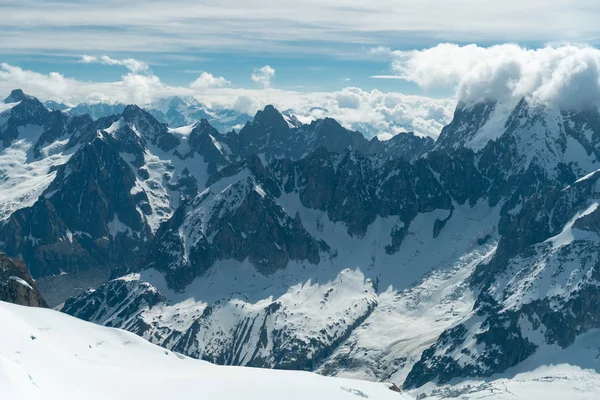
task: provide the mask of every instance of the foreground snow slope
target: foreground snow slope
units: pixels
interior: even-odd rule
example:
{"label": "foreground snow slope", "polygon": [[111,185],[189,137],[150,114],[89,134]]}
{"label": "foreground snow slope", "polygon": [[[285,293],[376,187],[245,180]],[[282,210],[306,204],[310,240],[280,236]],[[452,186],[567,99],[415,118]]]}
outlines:
{"label": "foreground snow slope", "polygon": [[143,399],[147,400],[172,398],[233,399],[322,399],[335,400],[364,398],[379,399],[409,399],[410,397],[389,390],[387,384],[325,377],[312,373],[269,370],[238,367],[222,367],[185,357],[158,347],[131,333],[99,326],[50,310],[31,308],[0,302],[0,326],[4,327],[0,344],[0,399],[12,400],[31,399],[113,399]]}
{"label": "foreground snow slope", "polygon": [[453,398],[470,399],[490,398],[503,400],[522,399],[542,399],[547,400],[570,399],[583,400],[600,398],[600,381],[598,356],[600,349],[600,331],[596,330],[584,335],[569,349],[550,348],[520,367],[490,379],[469,380],[441,386],[430,384],[412,392],[400,394],[388,389],[388,384],[320,376],[314,373],[237,367],[216,366],[207,362],[191,359],[156,346],[129,332],[91,324],[52,310],[26,307],[0,302],[0,326],[4,327],[0,342],[0,400],[42,399],[49,400],[88,399],[142,399],[147,400],[173,398],[227,399],[324,399],[331,400],[386,399],[409,400],[423,398],[440,400]]}

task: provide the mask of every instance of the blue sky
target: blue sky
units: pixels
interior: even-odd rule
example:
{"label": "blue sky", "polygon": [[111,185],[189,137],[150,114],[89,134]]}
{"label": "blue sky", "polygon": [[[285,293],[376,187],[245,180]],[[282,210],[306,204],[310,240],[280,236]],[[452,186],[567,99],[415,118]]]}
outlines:
{"label": "blue sky", "polygon": [[407,129],[434,137],[451,118],[457,101],[506,100],[527,96],[564,106],[576,102],[600,99],[600,26],[600,3],[596,0],[380,0],[281,0],[271,2],[246,0],[3,0],[0,4],[0,98],[17,86],[36,96],[72,104],[97,101],[145,104],[173,95],[192,96],[205,103],[252,114],[269,103],[284,110],[290,108],[306,119],[324,117],[312,109],[320,107],[346,125],[365,123],[391,135]]}
{"label": "blue sky", "polygon": [[409,94],[423,94],[434,97],[447,96],[451,91],[430,88],[426,90],[412,83],[401,80],[375,80],[369,76],[392,74],[389,59],[371,54],[370,49],[383,46],[396,50],[424,49],[445,41],[460,44],[476,43],[483,46],[513,41],[527,47],[538,47],[548,42],[561,41],[596,44],[600,35],[595,18],[600,12],[597,2],[585,0],[523,1],[453,0],[373,0],[368,2],[353,0],[316,0],[265,2],[242,0],[169,1],[157,0],[104,1],[82,0],[4,0],[0,5],[0,15],[9,17],[0,19],[0,61],[43,73],[55,71],[76,79],[106,81],[116,80],[125,72],[123,67],[76,63],[81,55],[107,55],[115,59],[131,57],[145,62],[164,83],[182,85],[191,82],[201,70],[225,77],[235,87],[256,87],[250,76],[253,69],[270,64],[276,71],[273,86],[298,91],[338,90],[351,84],[369,90],[398,91]]}

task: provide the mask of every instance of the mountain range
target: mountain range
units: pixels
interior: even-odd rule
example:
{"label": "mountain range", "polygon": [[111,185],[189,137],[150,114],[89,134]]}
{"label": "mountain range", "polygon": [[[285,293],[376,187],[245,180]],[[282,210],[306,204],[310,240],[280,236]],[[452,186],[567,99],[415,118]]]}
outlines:
{"label": "mountain range", "polygon": [[[106,326],[125,329],[171,351],[219,364],[313,371],[326,375],[393,382],[416,395],[446,397],[471,391],[466,382],[526,374],[545,380],[540,368],[553,364],[598,371],[600,308],[599,234],[600,114],[596,107],[568,111],[525,98],[500,102],[489,100],[458,104],[453,119],[435,140],[407,133],[383,141],[346,129],[330,117],[303,125],[269,105],[235,130],[220,117],[184,112],[185,101],[146,110],[134,105],[82,113],[46,103],[15,89],[0,107],[0,247],[6,254],[5,263],[20,269],[1,279],[21,286],[0,292],[2,300],[53,306],[72,316]],[[547,375],[552,382],[559,381],[566,367]]]}
{"label": "mountain range", "polygon": [[[253,117],[247,113],[213,103],[204,103],[193,97],[172,96],[156,100],[151,103],[140,105],[160,122],[168,124],[172,128],[178,128],[191,125],[205,118],[215,129],[225,133],[235,130],[239,131],[248,121],[252,121]],[[119,103],[94,102],[69,105],[50,100],[46,100],[42,103],[50,110],[64,111],[74,116],[89,114],[92,118],[96,119],[122,113],[127,104]],[[376,137],[390,137],[392,133],[410,131],[410,126],[403,117],[399,122],[391,115],[385,118],[385,124],[374,122],[357,122],[347,121],[344,126],[353,130],[361,132],[368,140]],[[281,113],[291,127],[296,127],[319,118],[334,117],[336,113],[322,107],[312,107],[307,110],[300,107],[283,110]],[[439,124],[445,117],[434,113],[426,118]],[[428,129],[427,132],[418,132],[419,136],[426,136],[431,134]]]}

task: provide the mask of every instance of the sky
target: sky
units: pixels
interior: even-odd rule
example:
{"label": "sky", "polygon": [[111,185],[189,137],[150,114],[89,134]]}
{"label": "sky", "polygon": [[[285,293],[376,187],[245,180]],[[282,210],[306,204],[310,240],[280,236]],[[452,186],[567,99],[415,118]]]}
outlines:
{"label": "sky", "polygon": [[[560,79],[563,84],[572,80],[569,71],[583,67],[578,86],[594,78],[599,59],[596,48],[600,41],[600,2],[588,0],[517,0],[342,0],[280,0],[273,2],[250,0],[103,0],[1,0],[0,6],[0,96],[18,85],[38,96],[68,102],[91,101],[147,102],[166,95],[187,94],[251,111],[268,102],[278,103],[284,106],[314,102],[314,106],[323,106],[330,98],[340,99],[335,108],[357,110],[365,102],[386,108],[383,118],[394,111],[403,95],[405,115],[429,105],[431,115],[444,116],[438,122],[450,118],[455,102],[462,99],[476,100],[483,96],[501,97],[531,94],[540,88],[547,92],[536,95],[539,99],[554,99],[563,86],[546,83]],[[551,78],[562,60],[571,57],[563,78]],[[594,90],[588,90],[588,97],[597,95]],[[365,110],[356,117],[368,118]]]}

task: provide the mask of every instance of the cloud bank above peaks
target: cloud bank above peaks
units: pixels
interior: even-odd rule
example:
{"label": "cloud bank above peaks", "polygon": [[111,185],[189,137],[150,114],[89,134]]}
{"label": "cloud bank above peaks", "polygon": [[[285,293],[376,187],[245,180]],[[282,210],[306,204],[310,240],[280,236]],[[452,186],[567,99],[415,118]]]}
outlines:
{"label": "cloud bank above peaks", "polygon": [[407,51],[394,51],[384,48],[373,49],[371,53],[388,55],[392,60],[392,69],[395,73],[392,77],[413,82],[426,89],[439,88],[455,88],[457,100],[470,103],[486,99],[502,101],[526,97],[534,101],[556,105],[562,108],[578,108],[600,104],[600,50],[590,46],[570,45],[550,45],[537,49],[528,49],[515,44],[505,44],[488,47],[473,45],[460,46],[455,44],[444,43],[428,49]]}
{"label": "cloud bank above peaks", "polygon": [[[72,105],[80,103],[95,103],[102,102],[146,105],[157,100],[173,96],[191,96],[213,108],[227,108],[252,115],[270,103],[280,110],[292,112],[306,123],[318,118],[333,117],[345,126],[362,132],[369,137],[376,135],[390,136],[402,132],[413,131],[417,134],[436,137],[444,125],[450,122],[455,105],[454,99],[436,99],[420,96],[409,96],[398,93],[384,93],[377,90],[366,91],[355,86],[332,92],[300,92],[269,87],[258,89],[235,88],[224,78],[204,72],[188,86],[173,86],[165,84],[149,70],[139,73],[130,71],[122,76],[121,80],[110,82],[93,82],[74,79],[57,72],[44,74],[3,63],[0,67],[0,98],[7,96],[12,89],[19,88],[43,100],[52,100]],[[100,62],[100,57],[92,62]]]}

